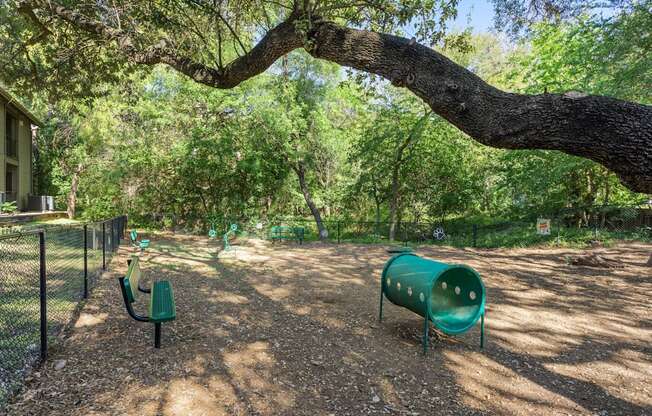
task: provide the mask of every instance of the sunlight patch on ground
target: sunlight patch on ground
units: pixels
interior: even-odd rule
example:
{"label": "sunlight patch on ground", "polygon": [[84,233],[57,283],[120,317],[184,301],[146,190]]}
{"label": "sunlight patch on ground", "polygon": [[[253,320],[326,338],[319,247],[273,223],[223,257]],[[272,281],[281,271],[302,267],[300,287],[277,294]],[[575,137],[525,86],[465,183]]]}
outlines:
{"label": "sunlight patch on ground", "polygon": [[237,387],[246,394],[255,411],[267,414],[282,414],[284,409],[290,409],[294,404],[295,398],[293,392],[285,389],[272,378],[272,370],[276,363],[269,351],[269,344],[265,342],[254,342],[235,352],[227,352],[223,354],[223,359],[233,380]]}
{"label": "sunlight patch on ground", "polygon": [[77,321],[74,326],[77,328],[94,326],[105,322],[109,315],[106,313],[97,313],[93,314],[85,313],[81,313]]}
{"label": "sunlight patch on ground", "polygon": [[235,304],[245,304],[249,303],[249,299],[244,296],[240,295],[234,293],[221,290],[216,291],[212,291],[211,296],[217,301],[221,302],[225,302]]}
{"label": "sunlight patch on ground", "polygon": [[556,411],[561,415],[563,410],[569,414],[576,414],[578,409],[573,403],[540,385],[535,382],[531,381],[505,366],[492,360],[480,353],[462,353],[455,351],[447,351],[443,353],[447,361],[446,365],[456,376],[458,385],[462,390],[461,395],[464,401],[468,406],[478,409],[491,409],[491,413],[504,414],[521,414],[525,412],[545,414],[551,403],[554,402]]}
{"label": "sunlight patch on ground", "polygon": [[279,302],[294,295],[299,295],[290,288],[288,287],[281,287],[277,286],[267,283],[261,283],[259,284],[254,284],[253,287],[261,294],[275,301]]}
{"label": "sunlight patch on ground", "polygon": [[175,380],[170,383],[164,402],[163,411],[163,416],[224,416],[229,415],[228,409],[223,406],[222,392],[216,391],[199,384],[198,380],[192,379],[184,379],[182,380]]}
{"label": "sunlight patch on ground", "polygon": [[[643,409],[647,404],[639,398],[652,394],[652,385],[648,384],[652,373],[652,362],[646,352],[627,349],[617,351],[612,354],[596,354],[595,361],[568,364],[560,363],[551,363],[545,366],[550,370],[572,379],[580,380],[586,383],[594,383],[596,374],[605,381],[602,382],[603,387],[611,396],[640,405]],[[633,385],[631,387],[623,388],[626,382]]]}

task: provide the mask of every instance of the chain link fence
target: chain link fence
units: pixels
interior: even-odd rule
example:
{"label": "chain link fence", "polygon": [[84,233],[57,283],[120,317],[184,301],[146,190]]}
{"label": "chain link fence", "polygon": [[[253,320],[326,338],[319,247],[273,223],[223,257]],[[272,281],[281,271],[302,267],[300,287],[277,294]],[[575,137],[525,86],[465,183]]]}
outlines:
{"label": "chain link fence", "polygon": [[43,225],[38,228],[0,236],[0,411],[10,395],[19,388],[25,375],[37,362],[46,358],[48,341],[59,336],[69,323],[77,311],[81,300],[86,298],[115,253],[125,235],[126,217],[122,216],[104,221],[70,225]]}

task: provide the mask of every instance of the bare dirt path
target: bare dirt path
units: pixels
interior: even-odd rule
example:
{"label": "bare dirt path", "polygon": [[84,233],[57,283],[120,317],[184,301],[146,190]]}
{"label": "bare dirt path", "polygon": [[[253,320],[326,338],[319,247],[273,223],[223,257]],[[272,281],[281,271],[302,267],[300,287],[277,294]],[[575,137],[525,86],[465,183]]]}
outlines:
{"label": "bare dirt path", "polygon": [[456,338],[433,336],[429,353],[424,357],[420,350],[421,317],[387,302],[384,322],[377,323],[379,275],[388,256],[383,246],[314,244],[273,246],[257,240],[243,241],[234,254],[217,257],[217,245],[199,237],[160,235],[143,263],[145,277],[172,280],[177,304],[177,321],[163,326],[163,349],[153,349],[153,326],[132,321],[125,312],[116,278],[125,268],[128,251],[121,252],[83,310],[65,343],[52,353],[49,362],[32,377],[25,392],[10,406],[11,415],[161,415],[170,416],[219,415],[465,415],[488,414],[519,415],[652,415],[652,271],[645,264],[652,247],[633,244],[592,251],[621,260],[625,268],[603,269],[568,265],[564,257],[581,253],[568,249],[466,250],[446,248],[421,248],[419,254],[444,261],[466,263],[480,271],[488,292],[487,341],[485,350],[478,349],[479,329]]}

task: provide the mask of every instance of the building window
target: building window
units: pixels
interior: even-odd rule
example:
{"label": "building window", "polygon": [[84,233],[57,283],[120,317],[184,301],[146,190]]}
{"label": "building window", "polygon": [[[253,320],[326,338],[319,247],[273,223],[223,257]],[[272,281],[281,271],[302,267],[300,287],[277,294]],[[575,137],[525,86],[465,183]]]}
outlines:
{"label": "building window", "polygon": [[16,167],[7,163],[6,167],[5,186],[6,197],[7,201],[15,201],[17,196],[18,186],[18,173]]}
{"label": "building window", "polygon": [[18,119],[8,112],[6,112],[6,155],[13,158],[17,158],[18,154]]}

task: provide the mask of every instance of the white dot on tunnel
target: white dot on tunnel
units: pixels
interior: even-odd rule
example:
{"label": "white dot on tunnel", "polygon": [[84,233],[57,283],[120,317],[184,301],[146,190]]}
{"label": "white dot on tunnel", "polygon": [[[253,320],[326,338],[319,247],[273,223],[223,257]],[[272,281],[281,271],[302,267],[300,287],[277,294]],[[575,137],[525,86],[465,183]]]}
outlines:
{"label": "white dot on tunnel", "polygon": [[455,294],[459,295],[461,291],[460,287],[458,286],[456,286],[455,289]]}

